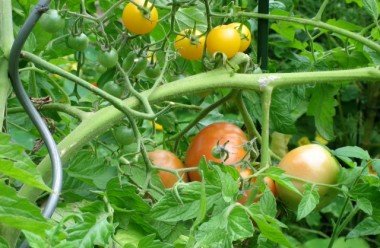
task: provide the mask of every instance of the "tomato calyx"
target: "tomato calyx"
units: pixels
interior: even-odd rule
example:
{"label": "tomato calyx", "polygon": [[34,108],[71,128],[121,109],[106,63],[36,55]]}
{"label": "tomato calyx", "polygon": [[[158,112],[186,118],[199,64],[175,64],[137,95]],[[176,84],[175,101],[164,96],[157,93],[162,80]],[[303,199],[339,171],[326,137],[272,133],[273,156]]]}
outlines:
{"label": "tomato calyx", "polygon": [[218,139],[216,146],[212,148],[212,150],[211,152],[214,157],[218,159],[222,159],[223,162],[227,160],[228,160],[229,156],[229,152],[226,147],[229,142],[229,140],[227,140],[224,144],[220,145]]}

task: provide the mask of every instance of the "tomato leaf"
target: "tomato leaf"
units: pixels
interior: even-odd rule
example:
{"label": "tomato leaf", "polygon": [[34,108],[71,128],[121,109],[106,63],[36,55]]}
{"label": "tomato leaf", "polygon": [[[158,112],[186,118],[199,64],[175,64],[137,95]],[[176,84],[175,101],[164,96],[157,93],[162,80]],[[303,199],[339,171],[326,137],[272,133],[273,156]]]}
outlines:
{"label": "tomato leaf", "polygon": [[369,215],[372,215],[373,210],[371,202],[367,199],[363,197],[362,198],[358,198],[357,201],[358,207],[364,212]]}
{"label": "tomato leaf", "polygon": [[339,87],[334,86],[325,84],[321,85],[318,85],[314,88],[310,102],[308,107],[307,114],[310,116],[314,116],[316,128],[318,132],[321,136],[327,140],[332,140],[334,137],[333,122],[333,118],[335,115],[335,106],[337,105],[337,101],[335,99],[335,95],[339,92]]}
{"label": "tomato leaf", "polygon": [[338,184],[343,184],[349,186],[353,184],[355,180],[359,177],[362,172],[362,169],[364,168],[356,167],[348,169],[342,167],[340,170],[338,178]]}
{"label": "tomato leaf", "polygon": [[252,236],[254,231],[253,225],[249,218],[247,214],[243,209],[235,206],[232,210],[228,207],[221,213],[210,218],[210,220],[202,224],[196,234],[197,246],[202,247],[206,245],[208,246],[210,245],[214,247],[231,247],[233,241],[244,239]]}
{"label": "tomato leaf", "polygon": [[113,178],[117,175],[117,171],[116,167],[109,166],[105,166],[106,162],[106,157],[99,157],[87,151],[83,151],[78,154],[74,159],[70,161],[70,165],[66,170],[67,174],[70,176],[80,180],[92,186],[95,186],[100,189],[105,189],[108,181]]}
{"label": "tomato leaf", "polygon": [[356,146],[345,146],[347,147],[342,147],[337,149],[334,151],[331,152],[337,157],[342,158],[340,157],[357,158],[363,160],[369,160],[370,158],[370,156],[368,152],[361,148]]}
{"label": "tomato leaf", "polygon": [[172,247],[171,245],[164,243],[159,240],[155,239],[156,235],[157,234],[150,234],[141,239],[138,244],[138,248],[147,248],[145,247],[154,248],[163,248]]}
{"label": "tomato leaf", "polygon": [[292,247],[292,246],[286,237],[282,232],[277,222],[273,221],[274,222],[270,222],[261,214],[251,214],[251,216],[257,225],[260,231],[262,236],[276,243],[283,245],[287,247]]}
{"label": "tomato leaf", "polygon": [[105,246],[109,243],[111,236],[113,232],[113,225],[108,222],[108,213],[99,213],[95,214],[88,212],[82,214],[82,221],[79,221],[71,226],[66,230],[68,234],[67,240],[66,240],[60,244],[60,247],[74,247],[87,248],[93,247],[96,245]]}
{"label": "tomato leaf", "polygon": [[378,2],[375,0],[363,0],[364,9],[368,12],[369,16],[370,14],[371,16],[376,23],[379,16],[378,7]]}
{"label": "tomato leaf", "polygon": [[0,132],[0,173],[7,176],[11,177],[25,184],[50,192],[51,190],[44,182],[40,174],[36,169],[36,166],[33,162],[25,153],[24,149],[19,145],[12,143],[9,136]]}
{"label": "tomato leaf", "polygon": [[267,215],[274,217],[276,216],[277,212],[277,207],[276,200],[273,194],[270,190],[266,188],[266,189],[261,197],[259,201],[259,205],[262,212]]}
{"label": "tomato leaf", "polygon": [[[151,217],[161,221],[168,222],[173,222],[183,220],[187,220],[195,218],[198,215],[201,198],[201,183],[197,182],[193,182],[182,186],[178,189],[180,197],[180,200],[174,195],[172,191],[166,191],[164,196],[153,206],[151,213]],[[217,187],[209,185],[206,185],[207,208],[208,210],[218,201],[223,198],[221,196],[221,189]]]}
{"label": "tomato leaf", "polygon": [[51,228],[51,226],[41,214],[41,210],[31,203],[25,199],[18,197],[16,191],[12,188],[8,186],[2,181],[0,181],[0,223],[22,230],[26,230],[34,233],[40,236],[45,235],[45,231]]}
{"label": "tomato leaf", "polygon": [[373,167],[379,177],[380,173],[380,159],[376,159],[372,160],[373,162]]}
{"label": "tomato leaf", "polygon": [[347,238],[353,238],[363,236],[373,235],[377,235],[380,234],[380,222],[375,221],[373,218],[369,217],[367,217],[362,221],[353,229],[348,233]]}
{"label": "tomato leaf", "polygon": [[297,221],[298,221],[310,214],[315,208],[319,202],[319,195],[318,191],[317,186],[309,184],[305,184],[304,187],[305,189],[304,194],[300,203],[299,204],[297,212]]}
{"label": "tomato leaf", "polygon": [[0,248],[9,248],[9,246],[6,240],[4,239],[0,236]]}
{"label": "tomato leaf", "polygon": [[302,195],[296,187],[295,187],[290,178],[286,177],[286,175],[283,170],[277,167],[271,167],[262,174],[265,176],[267,176],[274,180],[275,182],[288,189],[300,195]]}

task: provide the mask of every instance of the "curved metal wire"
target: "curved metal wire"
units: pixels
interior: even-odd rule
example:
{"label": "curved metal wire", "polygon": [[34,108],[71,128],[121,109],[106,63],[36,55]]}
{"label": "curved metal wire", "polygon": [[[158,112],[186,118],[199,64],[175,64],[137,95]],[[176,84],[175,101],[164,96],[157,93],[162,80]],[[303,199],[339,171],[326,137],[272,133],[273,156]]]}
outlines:
{"label": "curved metal wire", "polygon": [[[19,73],[19,62],[22,48],[36,23],[43,13],[47,10],[51,0],[40,0],[25,22],[14,42],[10,53],[9,66],[9,76],[11,80],[14,91],[21,104],[38,130],[48,150],[52,166],[52,191],[42,212],[43,216],[47,218],[50,218],[54,212],[58,202],[61,191],[63,178],[62,173],[62,165],[58,149],[54,140],[47,126],[29,98],[20,80]],[[27,247],[25,241],[20,247]]]}

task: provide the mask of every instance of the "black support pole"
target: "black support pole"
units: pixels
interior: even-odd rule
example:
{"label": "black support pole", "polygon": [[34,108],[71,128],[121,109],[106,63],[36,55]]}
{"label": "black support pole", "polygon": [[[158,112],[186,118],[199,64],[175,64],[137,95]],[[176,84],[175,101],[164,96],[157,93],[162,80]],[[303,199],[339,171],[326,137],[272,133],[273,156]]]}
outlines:
{"label": "black support pole", "polygon": [[[262,70],[265,71],[267,70],[268,62],[268,43],[269,27],[268,20],[266,19],[260,19],[259,17],[258,22],[258,37],[257,58],[257,62]],[[269,12],[269,0],[258,0],[258,12],[264,14],[268,14]]]}

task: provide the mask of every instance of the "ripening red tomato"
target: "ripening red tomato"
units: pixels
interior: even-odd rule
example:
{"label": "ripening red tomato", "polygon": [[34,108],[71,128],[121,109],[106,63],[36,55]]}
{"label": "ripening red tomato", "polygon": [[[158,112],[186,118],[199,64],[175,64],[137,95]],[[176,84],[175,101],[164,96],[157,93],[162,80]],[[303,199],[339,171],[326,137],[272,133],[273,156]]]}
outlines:
{"label": "ripening red tomato", "polygon": [[[280,162],[278,166],[285,171],[286,174],[312,182],[326,184],[333,184],[337,183],[338,175],[340,170],[340,166],[334,157],[326,149],[319,145],[313,144],[301,146],[286,154]],[[292,210],[296,210],[301,199],[301,196],[276,183],[276,187],[279,197],[286,206]],[[323,186],[318,186],[318,190],[320,197],[320,202],[317,208],[320,208],[328,204],[336,195],[336,190]],[[305,189],[303,187],[304,183],[293,179],[293,183],[298,190],[302,193]]]}
{"label": "ripening red tomato", "polygon": [[[156,151],[149,152],[148,155],[149,158],[154,165],[171,169],[180,169],[184,168],[184,166],[181,160],[174,154],[168,151],[164,150],[154,150]],[[165,188],[169,188],[173,187],[178,180],[178,178],[173,174],[169,172],[163,171],[159,171],[159,176]],[[183,173],[182,176],[182,180],[185,182],[189,181],[186,173]]]}
{"label": "ripening red tomato", "polygon": [[[185,165],[188,167],[196,167],[203,155],[207,160],[228,165],[236,164],[246,156],[247,153],[244,148],[244,145],[248,140],[244,132],[240,128],[233,124],[225,122],[218,122],[220,123],[215,123],[208,126],[199,132],[192,141],[187,152],[185,160]],[[198,172],[189,172],[190,181],[200,181],[201,178]],[[218,143],[219,147],[225,145],[224,149],[227,151],[228,155],[221,153],[219,157],[215,153],[215,149],[218,149]]]}
{"label": "ripening red tomato", "polygon": [[[276,187],[274,182],[271,178],[267,177],[264,177],[264,182],[269,190],[271,190],[274,196],[277,196],[277,192]],[[252,191],[252,189],[247,189],[249,190],[246,190],[238,201],[239,203],[244,204],[246,203]],[[242,171],[238,168],[239,171],[242,178],[245,178],[251,175],[252,175],[252,171],[250,169],[246,169]],[[261,195],[261,191],[260,193],[259,191],[254,200],[254,202],[255,202],[259,200]],[[251,182],[254,184],[256,180],[256,178],[253,178]]]}

